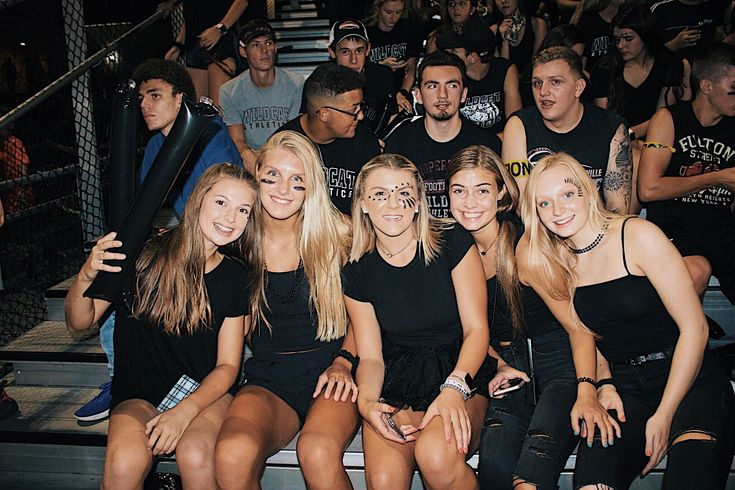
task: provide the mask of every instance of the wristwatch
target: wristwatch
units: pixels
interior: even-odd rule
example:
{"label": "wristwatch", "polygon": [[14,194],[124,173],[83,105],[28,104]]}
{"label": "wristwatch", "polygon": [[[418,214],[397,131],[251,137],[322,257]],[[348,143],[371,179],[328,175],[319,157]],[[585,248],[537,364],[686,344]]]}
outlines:
{"label": "wristwatch", "polygon": [[224,35],[228,32],[228,28],[222,23],[220,23],[215,26],[220,34],[223,35]]}

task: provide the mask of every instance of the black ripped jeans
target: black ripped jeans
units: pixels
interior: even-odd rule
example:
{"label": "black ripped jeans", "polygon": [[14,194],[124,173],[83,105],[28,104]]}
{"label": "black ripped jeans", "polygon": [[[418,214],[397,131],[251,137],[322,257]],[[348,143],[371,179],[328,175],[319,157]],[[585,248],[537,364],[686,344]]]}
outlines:
{"label": "black ripped jeans", "polygon": [[[508,394],[502,399],[491,399],[482,433],[480,447],[479,480],[481,489],[494,490],[513,489],[513,478],[537,485],[537,489],[555,489],[561,472],[579,439],[573,435],[570,423],[570,413],[577,396],[576,378],[568,335],[561,328],[553,332],[533,338],[533,359],[540,396],[536,407],[528,403],[527,387]],[[528,372],[528,359],[526,343],[524,339],[505,347],[494,346],[505,361],[517,369]]]}
{"label": "black ripped jeans", "polygon": [[[663,489],[724,489],[733,456],[733,418],[735,414],[735,396],[715,354],[707,350],[697,378],[679,405],[671,423],[669,444],[685,433],[701,433],[710,436],[715,440],[688,440],[676,443],[669,449],[663,483]],[[575,476],[575,489],[587,485],[604,484],[618,490],[627,489],[649,461],[644,453],[646,440],[645,431],[646,424],[659,405],[671,367],[671,358],[634,366],[627,364],[612,364],[613,375],[623,402],[627,422],[621,423],[622,439],[616,439],[614,445],[604,449],[596,436],[592,449],[582,444],[578,451]]]}

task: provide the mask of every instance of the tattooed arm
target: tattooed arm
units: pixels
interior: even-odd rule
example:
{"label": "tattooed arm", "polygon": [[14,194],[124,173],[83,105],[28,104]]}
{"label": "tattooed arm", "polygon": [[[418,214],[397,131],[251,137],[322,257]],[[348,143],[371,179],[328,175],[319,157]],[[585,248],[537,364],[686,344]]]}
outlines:
{"label": "tattooed arm", "polygon": [[607,168],[603,182],[603,189],[607,208],[620,214],[627,214],[632,207],[633,177],[633,161],[631,148],[625,124],[621,123],[611,141]]}

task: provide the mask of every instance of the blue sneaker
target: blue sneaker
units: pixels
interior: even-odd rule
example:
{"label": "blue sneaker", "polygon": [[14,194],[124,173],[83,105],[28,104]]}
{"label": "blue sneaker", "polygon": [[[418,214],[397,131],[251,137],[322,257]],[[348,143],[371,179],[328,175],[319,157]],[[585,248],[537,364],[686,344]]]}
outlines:
{"label": "blue sneaker", "polygon": [[110,381],[100,385],[100,393],[94,398],[79,409],[74,414],[75,418],[80,421],[87,422],[98,421],[108,417],[111,403],[111,388],[112,382]]}

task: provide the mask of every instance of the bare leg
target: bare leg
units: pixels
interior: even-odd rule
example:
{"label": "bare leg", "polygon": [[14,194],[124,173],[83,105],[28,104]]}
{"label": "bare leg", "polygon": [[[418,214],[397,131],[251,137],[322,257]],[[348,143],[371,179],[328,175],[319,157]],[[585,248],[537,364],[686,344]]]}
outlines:
{"label": "bare leg", "polygon": [[252,489],[260,489],[259,479],[267,458],[289,443],[298,431],[300,423],[296,412],[282,400],[269,391],[261,387],[245,385],[236,396],[229,408],[216,443],[215,454],[215,473],[218,486],[223,489],[239,488]]}
{"label": "bare leg", "polygon": [[330,398],[326,399],[320,394],[311,406],[305,423],[300,433],[297,445],[297,453],[300,465],[308,488],[312,490],[317,489],[351,489],[352,485],[342,463],[342,458],[345,450],[354,437],[358,427],[359,414],[355,403],[336,401]]}
{"label": "bare leg", "polygon": [[131,399],[123,402],[115,407],[110,418],[107,444],[101,488],[106,490],[117,489],[142,489],[144,480],[152,465],[152,453],[146,446],[149,437],[145,434],[145,424],[159,413],[149,402],[139,399]]}
{"label": "bare leg", "polygon": [[[368,488],[372,490],[397,490],[409,488],[416,464],[414,456],[415,441],[402,444],[387,440],[374,430],[370,424],[363,422],[362,439],[365,458],[365,471]],[[420,422],[424,412],[413,412],[409,408],[400,413],[405,419],[400,420],[401,426],[409,423],[417,427]]]}
{"label": "bare leg", "polygon": [[711,266],[708,260],[703,256],[699,255],[685,256],[684,260],[691,277],[698,295],[702,298],[707,289],[712,272]]}
{"label": "bare leg", "polygon": [[190,76],[193,82],[196,93],[195,95],[197,102],[201,96],[207,96],[208,92],[208,75],[207,70],[204,70],[195,68],[187,67],[186,69]]}
{"label": "bare leg", "polygon": [[[208,96],[213,100],[213,104],[218,108],[221,108],[220,104],[219,95],[220,88],[223,84],[231,79],[231,75],[227,73],[216,63],[212,63],[208,66],[207,73],[207,81],[208,85],[207,92]],[[232,58],[227,58],[221,62],[228,67],[230,73],[234,73],[235,69],[235,60]]]}
{"label": "bare leg", "polygon": [[[476,476],[473,469],[466,462],[467,455],[459,452],[454,437],[449,442],[445,439],[442,418],[436,415],[417,437],[415,452],[415,457],[427,489],[479,489]],[[466,407],[470,419],[472,436],[468,454],[472,454],[479,444],[480,434],[488,403],[487,399],[481,396],[475,396],[466,402]]]}
{"label": "bare leg", "polygon": [[177,464],[185,488],[194,488],[202,490],[209,489],[216,489],[214,454],[217,437],[233,397],[226,393],[223,397],[206,408],[194,418],[177,444],[176,453]]}

